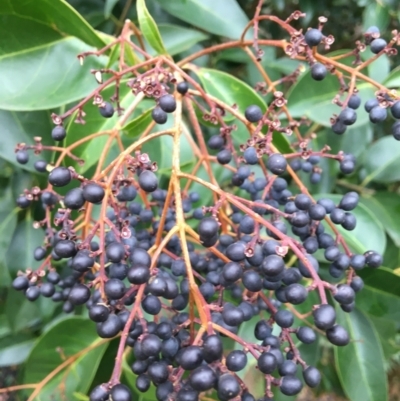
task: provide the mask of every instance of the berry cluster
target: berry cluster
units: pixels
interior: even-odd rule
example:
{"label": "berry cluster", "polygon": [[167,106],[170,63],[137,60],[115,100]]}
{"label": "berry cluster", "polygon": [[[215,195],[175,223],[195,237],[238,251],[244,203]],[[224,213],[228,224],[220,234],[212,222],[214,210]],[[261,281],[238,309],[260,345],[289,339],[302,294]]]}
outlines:
{"label": "berry cluster", "polygon": [[[174,128],[146,135],[127,148],[108,167],[101,166],[92,178],[86,178],[71,166],[62,167],[63,157],[54,166],[38,159],[34,169],[49,176],[47,189],[35,187],[18,196],[17,205],[26,209],[34,202],[41,202],[46,217],[34,225],[45,230],[45,243],[34,251],[34,259],[43,263],[37,270],[29,269],[20,273],[13,283],[15,289],[23,292],[28,300],[33,301],[42,296],[63,304],[63,312],[70,313],[79,305],[85,305],[100,338],[121,337],[113,375],[109,382],[95,386],[90,395],[90,401],[127,401],[132,399],[132,390],[120,382],[121,363],[126,345],[132,348],[132,372],[137,375],[136,389],[144,393],[154,384],[157,400],[197,401],[203,392],[215,391],[221,401],[236,399],[254,401],[251,390],[237,373],[246,368],[249,358],[257,359],[257,368],[265,377],[265,400],[271,399],[273,385],[286,395],[299,394],[304,382],[311,387],[317,387],[321,378],[320,371],[303,360],[293,338],[304,344],[316,342],[318,330],[333,345],[346,346],[350,339],[345,328],[336,323],[336,308],[328,303],[327,292],[345,313],[355,308],[355,294],[364,287],[357,270],[380,267],[383,257],[371,250],[359,255],[350,249],[337,228],[353,231],[357,223],[353,212],[360,200],[357,192],[347,192],[338,203],[328,198],[314,200],[295,173],[300,170],[311,174],[310,183],[318,183],[323,172],[318,164],[324,156],[338,161],[342,174],[351,174],[355,169],[356,157],[345,153],[331,154],[329,147],[313,151],[308,139],[302,137],[298,129],[302,122],[289,118],[286,127],[278,120],[287,102],[282,92],[274,91],[274,98],[264,113],[256,104],[240,110],[208,96],[197,82],[167,58],[150,59],[142,65],[150,68],[131,67],[137,76],[128,82],[134,96],[153,98],[152,120],[163,125],[174,112]],[[310,63],[312,78],[322,80],[328,72],[327,66],[315,60],[313,48],[323,42],[327,48],[333,39],[323,35],[320,29],[309,29],[305,34],[288,28],[292,35],[286,52],[292,56],[305,56]],[[181,171],[179,161],[182,109],[188,116],[196,134],[192,148],[206,153],[202,159],[210,175],[210,182]],[[168,184],[156,174],[158,165],[140,147],[160,134],[174,137],[173,164]],[[83,105],[92,98],[103,118],[113,118],[114,106],[101,97],[102,86],[96,92],[62,116],[52,116],[56,125],[51,134],[54,141],[63,141],[67,134],[63,122],[76,110],[78,123],[83,117]],[[356,109],[362,104],[355,87],[340,87],[340,95],[349,92],[342,110],[333,120],[332,131],[341,135],[356,119]],[[400,103],[381,91],[364,105],[374,123],[386,118],[386,108],[390,107],[394,118],[400,118]],[[249,140],[237,149],[232,143],[236,127],[227,125],[223,117],[228,112],[249,129]],[[219,133],[204,139],[193,105],[199,108],[210,107],[203,117],[219,126]],[[46,148],[37,137],[34,145],[18,144],[15,156],[20,164],[28,163],[30,148],[38,154]],[[296,134],[291,153],[283,154],[276,148],[272,139],[274,132],[283,135]],[[295,306],[310,301],[310,293],[316,291],[320,302],[310,307],[311,320],[299,321]],[[366,42],[376,54],[384,52],[388,45],[372,27],[366,34]],[[254,335],[258,342],[251,343],[239,336],[240,327],[255,319]],[[216,161],[231,175],[226,183],[219,184],[211,172]],[[213,200],[205,205],[200,193],[190,189],[193,181],[213,192]],[[235,350],[224,349],[223,336],[236,341]],[[124,114],[117,97],[113,97],[118,115]],[[396,121],[392,134],[399,140],[400,126]],[[184,189],[179,181],[184,179],[188,182]],[[331,276],[333,283],[321,278]]]}

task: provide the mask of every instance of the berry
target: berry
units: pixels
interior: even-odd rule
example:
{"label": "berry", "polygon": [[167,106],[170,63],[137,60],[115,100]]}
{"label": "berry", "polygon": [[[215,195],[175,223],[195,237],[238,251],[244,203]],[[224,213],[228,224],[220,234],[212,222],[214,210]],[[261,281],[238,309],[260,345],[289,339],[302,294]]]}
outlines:
{"label": "berry", "polygon": [[121,280],[115,279],[109,279],[105,284],[104,288],[105,292],[105,293],[109,299],[116,300],[120,299],[125,293],[126,289],[125,285]]}
{"label": "berry", "polygon": [[89,316],[91,320],[97,323],[106,321],[109,315],[109,310],[106,306],[102,305],[98,304],[100,305],[95,305],[89,309]]}
{"label": "berry", "polygon": [[323,36],[320,30],[313,28],[311,29],[310,29],[305,33],[304,38],[308,46],[313,47],[319,45],[323,37]]}
{"label": "berry", "polygon": [[337,291],[334,295],[334,299],[340,303],[341,304],[350,304],[354,302],[355,296],[354,290],[348,285],[346,284],[341,284],[337,286]]}
{"label": "berry", "polygon": [[123,384],[116,384],[111,390],[111,396],[113,401],[130,401],[132,400],[132,396],[131,392],[129,388]]}
{"label": "berry", "polygon": [[158,385],[167,381],[169,376],[168,367],[165,362],[153,362],[149,367],[147,372],[154,384]]}
{"label": "berry", "polygon": [[58,141],[62,141],[64,138],[65,140],[66,134],[67,134],[65,129],[63,126],[59,125],[59,126],[54,127],[51,133],[53,140]]}
{"label": "berry", "polygon": [[335,310],[331,305],[327,304],[323,304],[313,311],[313,315],[314,321],[316,327],[322,330],[326,330],[329,329],[334,326],[336,319],[336,314]]}
{"label": "berry", "polygon": [[230,162],[232,159],[232,152],[228,149],[223,149],[219,151],[217,155],[217,160],[220,164],[224,165],[230,163]]}
{"label": "berry", "polygon": [[327,73],[327,69],[323,64],[319,63],[315,63],[311,68],[311,76],[313,79],[317,81],[321,81],[326,77]]}
{"label": "berry", "polygon": [[390,110],[393,117],[397,119],[400,119],[400,101],[396,101],[392,106]]}
{"label": "berry", "polygon": [[142,353],[148,357],[154,357],[158,355],[161,350],[161,341],[157,335],[153,334],[148,334],[142,339],[141,343]]}
{"label": "berry", "polygon": [[77,253],[76,247],[74,242],[70,240],[62,240],[58,242],[57,242],[53,249],[53,250],[58,257],[62,258],[69,258],[73,256]]}
{"label": "berry", "polygon": [[262,271],[268,276],[277,276],[283,272],[285,267],[283,259],[279,256],[275,255],[269,255],[263,260],[262,267]]}
{"label": "berry", "polygon": [[305,301],[308,295],[308,292],[305,287],[300,284],[295,283],[288,285],[285,289],[285,296],[288,302],[289,302],[295,305],[300,304]]}
{"label": "berry", "polygon": [[346,108],[342,110],[339,115],[338,118],[343,124],[349,126],[349,125],[353,125],[356,122],[357,116],[356,112],[351,108]]}
{"label": "berry", "polygon": [[109,261],[113,262],[114,263],[118,263],[124,258],[125,254],[125,248],[123,244],[116,242],[112,242],[107,246],[106,251],[106,255]]}
{"label": "berry", "polygon": [[297,365],[291,360],[286,360],[279,366],[278,370],[280,375],[282,376],[291,375],[295,375],[297,370]]}
{"label": "berry", "polygon": [[83,284],[75,284],[69,293],[68,300],[74,305],[82,305],[86,303],[89,299],[91,294],[89,288]]}
{"label": "berry", "polygon": [[152,114],[152,118],[156,123],[161,125],[166,123],[168,119],[168,115],[167,114],[161,107],[157,106],[152,110],[151,116]]}
{"label": "berry", "polygon": [[139,184],[140,188],[146,192],[153,192],[157,189],[158,185],[158,181],[157,177],[152,171],[148,170],[143,170],[139,176]]}
{"label": "berry", "polygon": [[258,158],[256,148],[252,147],[249,147],[244,151],[243,156],[247,164],[254,165],[258,163]]}
{"label": "berry", "polygon": [[317,338],[315,332],[311,328],[307,327],[303,326],[305,327],[300,327],[296,333],[297,337],[301,342],[305,344],[309,344],[313,343],[316,339]]}
{"label": "berry", "polygon": [[348,344],[350,340],[349,335],[345,328],[339,325],[335,325],[327,330],[326,333],[327,338],[333,345],[340,346],[344,346]]}
{"label": "berry", "polygon": [[391,131],[393,136],[395,140],[400,141],[400,121],[396,121],[392,126],[392,127]]}
{"label": "berry", "polygon": [[303,386],[301,380],[294,376],[289,375],[282,377],[282,381],[280,385],[280,389],[283,394],[286,395],[290,396],[298,394],[301,390]]}
{"label": "berry", "polygon": [[379,103],[377,99],[376,98],[372,98],[367,101],[364,106],[365,110],[365,111],[369,113],[372,109],[373,108],[379,106]]}
{"label": "berry", "polygon": [[56,187],[62,187],[68,185],[72,179],[72,176],[70,170],[64,167],[56,167],[51,171],[49,175],[48,180],[50,184]]}
{"label": "berry", "polygon": [[213,135],[215,136],[211,136],[207,143],[208,147],[211,149],[215,150],[219,150],[224,146],[225,142],[223,137],[219,135]]}
{"label": "berry", "polygon": [[19,276],[15,278],[12,285],[15,290],[21,291],[27,289],[29,285],[29,281],[26,276]]}
{"label": "berry", "polygon": [[364,286],[364,281],[359,277],[357,276],[353,278],[350,284],[351,288],[356,292],[361,291]]}
{"label": "berry", "polygon": [[178,93],[182,94],[180,95],[185,95],[188,91],[189,90],[189,86],[187,82],[183,81],[183,82],[178,83],[177,88]]}
{"label": "berry", "polygon": [[361,99],[358,95],[354,94],[352,94],[348,102],[347,106],[350,108],[355,110],[358,109],[361,104]]}
{"label": "berry", "polygon": [[149,377],[145,374],[140,374],[136,379],[136,380],[135,384],[137,389],[141,392],[145,392],[150,388],[151,382]]}
{"label": "berry", "polygon": [[123,325],[120,319],[114,314],[110,314],[108,318],[104,322],[98,323],[96,328],[97,330],[97,334],[102,338],[111,338],[115,336],[122,330],[123,326]]}
{"label": "berry", "polygon": [[260,107],[256,105],[251,105],[247,107],[245,111],[245,117],[249,122],[254,123],[258,122],[262,119],[263,115],[263,113]]}
{"label": "berry", "polygon": [[239,350],[234,350],[227,355],[226,360],[226,365],[229,370],[235,372],[242,370],[246,366],[247,362],[247,357],[245,353],[243,351]]}
{"label": "berry", "polygon": [[24,195],[20,195],[16,200],[16,204],[21,208],[24,209],[29,207],[31,203],[31,200],[29,199]]}
{"label": "berry", "polygon": [[380,267],[382,264],[383,260],[381,255],[374,251],[368,251],[365,253],[364,254],[367,266],[369,267],[376,268]]}
{"label": "berry", "polygon": [[226,401],[236,397],[240,392],[241,388],[236,378],[232,374],[225,373],[219,377],[217,385],[218,395],[221,401]]}
{"label": "berry", "polygon": [[106,102],[104,102],[104,105],[100,107],[99,106],[99,111],[102,116],[106,118],[110,118],[113,116],[114,112],[114,108],[110,103]]}
{"label": "berry", "polygon": [[217,376],[211,368],[207,366],[201,366],[193,370],[189,378],[189,383],[192,388],[197,391],[201,392],[206,391],[212,389],[215,385],[217,381]]}
{"label": "berry", "polygon": [[261,290],[262,288],[262,280],[258,272],[251,270],[249,270],[244,272],[242,279],[243,286],[248,290],[252,292],[257,292]]}
{"label": "berry", "polygon": [[381,52],[387,45],[387,43],[384,39],[380,38],[377,38],[373,40],[372,41],[370,44],[370,48],[372,52],[372,53],[377,54]]}
{"label": "berry", "polygon": [[215,335],[210,335],[204,340],[203,345],[203,354],[204,360],[208,363],[210,363],[220,359],[222,357],[223,353],[223,345],[221,340],[219,336]]}
{"label": "berry", "polygon": [[148,267],[144,266],[137,266],[130,268],[127,272],[127,277],[129,282],[133,284],[137,284],[137,285],[146,283],[150,277],[150,271]]}
{"label": "berry", "polygon": [[80,188],[73,188],[67,192],[64,198],[64,203],[66,207],[70,209],[77,210],[82,208],[85,202],[82,189]]}
{"label": "berry", "polygon": [[347,128],[347,127],[343,122],[338,119],[332,126],[332,130],[335,134],[340,135],[344,134]]}
{"label": "berry", "polygon": [[313,388],[318,386],[321,380],[321,375],[318,369],[314,367],[310,366],[303,371],[303,376],[304,380],[309,387]]}
{"label": "berry", "polygon": [[46,161],[42,160],[38,160],[34,163],[34,167],[36,171],[41,172],[46,172],[47,170],[47,165],[48,165]]}
{"label": "berry", "polygon": [[257,364],[260,371],[265,374],[271,374],[276,368],[278,364],[277,361],[276,357],[270,352],[264,352],[259,356]]}
{"label": "berry", "polygon": [[203,361],[203,355],[200,347],[199,347],[195,345],[190,345],[190,346],[183,349],[182,353],[179,358],[179,363],[182,368],[186,370],[191,370],[195,369],[199,367]]}
{"label": "berry", "polygon": [[104,384],[94,387],[90,394],[90,401],[107,401],[109,398],[109,392]]}
{"label": "berry", "polygon": [[96,203],[94,204],[100,203],[103,199],[105,195],[105,191],[104,190],[100,185],[93,183],[89,183],[83,187],[82,192],[83,198],[87,201],[91,203]]}
{"label": "berry", "polygon": [[326,211],[324,207],[321,205],[317,203],[318,204],[313,204],[309,207],[308,211],[311,219],[313,220],[320,221],[324,219],[326,215]]}
{"label": "berry", "polygon": [[287,166],[287,162],[285,158],[281,154],[277,153],[270,155],[267,162],[267,168],[274,174],[279,175],[283,174],[286,170]]}
{"label": "berry", "polygon": [[167,94],[162,96],[161,96],[159,100],[159,106],[163,111],[167,113],[171,113],[175,111],[176,109],[176,102],[175,97],[169,94]]}
{"label": "berry", "polygon": [[371,109],[369,113],[369,118],[372,123],[376,123],[384,121],[387,117],[387,109],[380,106],[376,106]]}
{"label": "berry", "polygon": [[283,328],[288,328],[292,326],[294,322],[294,317],[292,313],[290,311],[286,310],[279,310],[275,315],[274,317],[275,321],[278,325],[279,326]]}
{"label": "berry", "polygon": [[19,164],[23,164],[24,165],[28,163],[29,159],[29,155],[27,151],[25,150],[19,150],[16,154],[16,159]]}

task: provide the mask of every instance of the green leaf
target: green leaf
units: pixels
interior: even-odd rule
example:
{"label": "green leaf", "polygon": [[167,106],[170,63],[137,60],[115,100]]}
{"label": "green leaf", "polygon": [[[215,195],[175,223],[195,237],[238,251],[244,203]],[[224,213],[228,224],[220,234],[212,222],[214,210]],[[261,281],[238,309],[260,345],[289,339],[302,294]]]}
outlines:
{"label": "green leaf", "polygon": [[377,140],[373,145],[369,147],[365,155],[365,162],[364,166],[368,174],[363,183],[365,185],[370,182],[373,181],[384,183],[389,183],[397,181],[400,179],[400,143],[396,141],[390,135]]}
{"label": "green leaf", "polygon": [[147,110],[142,114],[131,121],[126,125],[122,128],[122,133],[126,136],[130,138],[136,138],[142,134],[145,130],[151,123],[153,121],[152,118],[151,114],[152,110]]}
{"label": "green leaf", "polygon": [[396,297],[400,297],[400,277],[395,274],[391,270],[384,267],[380,267],[379,269],[364,269],[358,272],[358,275],[364,279],[365,286],[378,290],[388,295],[392,295]]}
{"label": "green leaf", "polygon": [[[43,110],[57,107],[80,99],[96,88],[97,84],[90,70],[102,68],[106,63],[107,57],[88,57],[81,67],[76,55],[84,51],[95,50],[76,38],[67,37],[38,46],[33,46],[29,48],[0,56],[0,85],[2,89],[0,96],[0,108],[7,110]],[[32,31],[30,35],[36,35]]]}
{"label": "green leaf", "polygon": [[0,367],[18,365],[24,362],[28,356],[35,342],[34,340],[29,340],[22,342],[18,343],[14,342],[14,344],[7,347],[1,347],[0,352]]}
{"label": "green leaf", "polygon": [[28,268],[36,269],[40,264],[40,262],[34,260],[32,256],[36,247],[41,246],[44,238],[44,233],[42,229],[33,229],[33,221],[29,216],[22,220],[18,225],[12,237],[11,244],[5,256],[7,265],[12,273],[16,274],[19,270],[24,271]]}
{"label": "green leaf", "polygon": [[400,226],[398,223],[400,220],[400,196],[395,193],[384,192],[379,191],[373,196],[368,198],[364,197],[361,198],[361,203],[367,206],[374,214],[382,224],[387,233],[398,247],[400,247]]}
{"label": "green leaf", "polygon": [[[340,233],[353,251],[359,253],[363,253],[368,250],[374,250],[382,254],[383,254],[386,246],[386,236],[382,225],[376,215],[363,204],[359,204],[355,210],[351,212],[355,215],[357,222],[356,228],[352,231],[348,231],[339,226],[336,226]],[[337,204],[339,203],[342,197],[340,195],[328,194],[319,194],[314,196],[317,199],[327,197],[331,199]],[[327,228],[327,231],[332,232],[330,228]]]}
{"label": "green leaf", "polygon": [[[185,0],[187,1],[177,0],[173,1],[167,0],[157,0],[160,5],[169,13],[178,18],[190,24],[200,28],[206,31],[214,34],[224,36],[233,39],[239,39],[249,20],[244,12],[239,6],[236,0],[226,0],[222,1],[208,0]],[[251,38],[252,34],[251,28],[247,33],[246,38]]]}
{"label": "green leaf", "polygon": [[51,121],[50,115],[50,111],[20,112],[0,110],[0,119],[2,122],[2,136],[0,144],[0,156],[11,163],[24,169],[34,172],[34,162],[40,158],[50,161],[50,152],[46,151],[41,153],[39,156],[34,156],[31,151],[29,161],[26,165],[18,164],[15,157],[15,148],[18,143],[25,143],[32,146],[34,143],[33,137],[38,136],[42,137],[42,143],[45,145],[52,145],[55,143],[51,138],[51,131],[54,126]]}
{"label": "green leaf", "polygon": [[148,11],[144,0],[137,0],[137,11],[140,28],[143,35],[146,39],[152,48],[160,54],[167,54],[160,33],[154,20]]}
{"label": "green leaf", "polygon": [[67,367],[48,382],[40,392],[40,401],[47,401],[64,398],[72,400],[74,392],[79,393],[86,394],[90,386],[101,359],[108,346],[108,342],[104,342],[97,335],[94,324],[90,321],[79,317],[72,317],[60,321],[43,335],[39,339],[28,358],[24,372],[24,383],[38,383],[62,363],[66,359],[75,355],[89,346],[94,346],[91,350],[84,353],[75,360]]}
{"label": "green leaf", "polygon": [[73,36],[80,39],[89,45],[102,48],[105,44],[90,25],[77,13],[73,7],[63,0],[4,0],[0,2],[0,35],[1,39],[0,56],[4,56],[8,54],[22,52],[38,46],[43,46],[63,37],[69,36]]}
{"label": "green leaf", "polygon": [[7,316],[10,327],[13,333],[17,333],[22,330],[27,328],[31,328],[41,322],[41,318],[38,306],[39,304],[28,301],[25,297],[23,293],[15,291],[14,289],[10,289],[8,293],[5,308],[5,312]]}
{"label": "green leaf", "polygon": [[113,9],[118,2],[118,0],[106,0],[106,2],[104,6],[104,16],[106,19],[110,18]]}
{"label": "green leaf", "polygon": [[391,71],[391,72],[386,78],[383,83],[386,86],[390,88],[396,88],[400,87],[400,66]]}
{"label": "green leaf", "polygon": [[[17,213],[19,209],[15,208],[14,201],[12,193],[10,185],[0,199],[0,251],[2,255],[5,255],[10,245],[12,238],[12,233],[14,232],[17,222]],[[5,258],[1,256],[0,261],[0,287],[4,287],[9,286],[11,282],[7,264]]]}
{"label": "green leaf", "polygon": [[388,393],[386,374],[384,368],[384,359],[381,345],[377,334],[374,327],[370,321],[363,313],[356,309],[351,314],[339,313],[337,320],[338,323],[347,329],[352,340],[346,347],[334,347],[335,359],[339,377],[344,390],[351,401],[386,401]]}
{"label": "green leaf", "polygon": [[194,45],[209,38],[210,36],[197,30],[187,28],[176,25],[168,24],[159,24],[158,28],[167,52],[171,56],[178,54],[185,51],[189,49]]}

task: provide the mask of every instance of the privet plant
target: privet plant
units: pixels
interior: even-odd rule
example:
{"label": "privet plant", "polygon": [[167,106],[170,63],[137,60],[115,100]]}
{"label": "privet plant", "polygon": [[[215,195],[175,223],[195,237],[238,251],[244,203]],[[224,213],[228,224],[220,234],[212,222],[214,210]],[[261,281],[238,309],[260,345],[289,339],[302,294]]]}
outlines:
{"label": "privet plant", "polygon": [[[165,50],[160,34],[143,1],[136,2],[141,32],[127,19],[120,35],[102,48],[76,55],[83,67],[88,59],[110,55],[109,66],[91,71],[99,86],[62,113],[52,113],[54,145],[44,145],[39,136],[31,143],[19,143],[15,149],[17,161],[23,165],[34,157],[34,168],[48,179],[47,186],[26,188],[16,201],[20,208],[29,209],[38,203],[43,209],[43,219],[34,222],[35,229],[45,231],[45,242],[34,250],[33,257],[41,267],[18,272],[12,286],[32,302],[44,297],[61,304],[64,313],[72,313],[82,305],[92,322],[92,329],[102,339],[72,356],[67,354],[53,376],[93,349],[117,338],[112,376],[94,383],[89,395],[91,401],[127,401],[136,399],[138,393],[154,392],[157,400],[194,401],[208,399],[252,401],[259,397],[239,372],[246,368],[258,371],[264,382],[263,401],[272,400],[276,390],[287,396],[297,395],[305,385],[315,389],[321,383],[321,373],[301,350],[321,337],[336,347],[345,347],[352,341],[362,341],[338,322],[337,315],[354,311],[356,295],[365,285],[358,272],[381,267],[383,257],[373,249],[357,253],[346,239],[346,232],[355,230],[359,194],[353,190],[332,198],[310,196],[310,190],[324,178],[323,160],[335,161],[342,175],[350,175],[356,170],[357,158],[345,149],[333,153],[329,145],[316,146],[317,134],[306,117],[295,118],[290,115],[287,94],[304,73],[316,81],[334,78],[338,92],[332,99],[337,111],[330,116],[331,135],[342,135],[365,113],[373,124],[391,120],[393,142],[400,140],[400,102],[395,92],[370,78],[364,70],[383,55],[395,57],[400,36],[397,32],[383,34],[374,25],[365,31],[352,50],[338,55],[326,55],[336,38],[329,34],[324,16],[308,29],[298,29],[298,20],[306,15],[297,10],[285,20],[261,13],[262,0],[239,40],[220,43],[192,54],[176,62]],[[233,77],[225,83],[239,93],[232,102],[218,95],[211,71],[201,70],[192,62],[205,55],[240,47],[264,79],[253,88]],[[267,47],[274,47],[301,64],[281,79],[273,81],[261,64]],[[112,122],[107,129],[97,132],[85,131],[87,110],[93,110]],[[259,23],[267,19],[280,26],[281,37],[267,40],[259,38]],[[39,399],[47,380],[33,385],[28,400]],[[366,83],[374,87],[374,96],[362,101],[359,89]],[[135,380],[125,381],[121,372],[128,363]],[[57,154],[52,164],[40,158],[44,150]],[[54,399],[62,399],[62,381],[53,391]],[[251,337],[241,335],[249,321],[253,322]],[[374,56],[365,60],[360,57],[368,47]],[[195,164],[186,161],[188,153],[195,158]]]}

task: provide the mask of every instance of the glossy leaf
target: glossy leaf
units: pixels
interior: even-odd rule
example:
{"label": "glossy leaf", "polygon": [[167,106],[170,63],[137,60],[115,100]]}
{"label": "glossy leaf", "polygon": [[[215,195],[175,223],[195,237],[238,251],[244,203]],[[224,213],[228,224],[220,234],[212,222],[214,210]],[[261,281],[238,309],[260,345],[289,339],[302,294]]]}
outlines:
{"label": "glossy leaf", "polygon": [[380,191],[368,198],[365,197],[361,198],[361,203],[367,206],[381,222],[385,230],[399,248],[400,246],[400,226],[398,223],[400,220],[400,197],[398,194]]}
{"label": "glossy leaf", "polygon": [[[63,0],[27,0],[23,1],[17,0],[5,0],[0,2],[0,38],[1,36],[0,56],[3,57],[9,54],[13,54],[27,50],[37,46],[43,46],[63,37],[69,36],[73,36],[80,39],[89,45],[97,47],[103,47],[104,43],[93,28],[79,15],[73,7]],[[25,29],[20,29],[22,25]]]}
{"label": "glossy leaf", "polygon": [[0,119],[2,123],[2,135],[0,149],[0,157],[21,168],[34,172],[34,162],[40,158],[50,161],[50,152],[46,151],[41,153],[39,156],[35,156],[32,151],[29,151],[29,162],[25,165],[18,164],[15,157],[15,148],[18,143],[25,143],[29,145],[34,145],[34,136],[40,136],[44,145],[55,144],[51,137],[51,132],[53,125],[48,111],[20,112],[0,110]]}
{"label": "glossy leaf", "polygon": [[396,88],[400,87],[400,67],[396,67],[398,68],[393,69],[389,75],[388,75],[383,83],[386,86],[390,88]]}
{"label": "glossy leaf", "polygon": [[146,6],[145,0],[138,0],[136,4],[137,4],[137,11],[140,28],[143,35],[146,39],[152,48],[160,54],[165,54],[167,53],[164,46],[160,33],[156,24],[154,20],[150,14]]}
{"label": "glossy leaf", "polygon": [[28,268],[36,269],[41,264],[33,259],[34,249],[42,244],[44,237],[44,231],[41,229],[33,229],[33,220],[27,217],[19,223],[12,237],[11,245],[10,245],[6,254],[6,262],[10,270],[15,275],[19,270],[24,271]]}
{"label": "glossy leaf", "polygon": [[[233,39],[239,39],[248,22],[248,19],[244,12],[239,6],[236,0],[226,0],[222,1],[206,0],[177,0],[173,1],[167,0],[156,0],[167,12],[180,19],[213,34],[224,36]],[[251,29],[247,33],[246,38],[251,38]]]}
{"label": "glossy leaf", "polygon": [[110,18],[113,9],[118,2],[118,0],[106,0],[104,7],[104,14],[105,18]]}
{"label": "glossy leaf", "polygon": [[363,313],[356,309],[351,314],[339,313],[337,320],[338,324],[342,325],[347,329],[352,340],[346,347],[334,347],[336,364],[339,377],[344,390],[351,401],[374,401],[378,400],[383,401],[387,400],[387,380],[384,368],[384,359],[381,345],[377,334],[371,322]]}
{"label": "glossy leaf", "polygon": [[24,362],[28,356],[35,342],[33,339],[22,342],[17,342],[14,338],[13,344],[6,347],[1,346],[0,351],[0,367],[11,366],[18,365]]}
{"label": "glossy leaf", "polygon": [[[12,233],[14,232],[17,222],[17,218],[18,208],[15,207],[15,201],[12,196],[11,187],[7,187],[3,195],[0,199],[0,251],[2,255],[5,255],[10,244],[12,239]],[[0,287],[5,287],[9,285],[11,281],[8,269],[5,258],[1,256],[0,261]]]}
{"label": "glossy leaf", "polygon": [[189,49],[194,45],[204,40],[208,39],[209,35],[206,34],[197,30],[187,28],[176,25],[166,24],[159,24],[158,27],[161,37],[166,49],[167,53],[172,56],[180,53],[185,51]]}
{"label": "glossy leaf", "polygon": [[91,321],[78,317],[72,317],[60,321],[44,334],[35,345],[27,360],[24,376],[25,383],[37,383],[42,380],[56,368],[67,358],[69,358],[89,347],[93,348],[81,354],[67,367],[48,382],[40,392],[40,400],[45,401],[60,398],[62,393],[69,399],[73,399],[73,393],[76,392],[85,394],[90,386],[97,368],[104,353],[108,345],[108,341],[101,340],[97,335],[94,325]]}
{"label": "glossy leaf", "polygon": [[142,114],[131,121],[126,125],[122,128],[122,130],[123,134],[130,138],[136,138],[140,136],[151,123],[152,121],[151,110],[147,110]]}
{"label": "glossy leaf", "polygon": [[84,51],[95,50],[76,38],[68,37],[39,46],[35,46],[9,55],[0,56],[0,85],[2,89],[0,96],[0,108],[7,110],[41,110],[53,108],[81,99],[96,88],[97,84],[89,70],[98,69],[106,64],[107,57],[90,57],[86,59],[84,65],[80,66],[76,55]]}
{"label": "glossy leaf", "polygon": [[[356,209],[350,212],[354,214],[357,220],[357,224],[354,230],[350,231],[344,230],[341,226],[336,226],[352,250],[358,253],[363,253],[368,250],[374,250],[383,254],[386,246],[386,238],[383,226],[376,215],[363,204],[359,204]],[[326,197],[332,199],[337,205],[340,201],[341,197],[340,195],[326,194],[319,194],[314,197],[318,199]],[[330,231],[330,227],[326,229]]]}
{"label": "glossy leaf", "polygon": [[358,273],[364,281],[365,285],[382,292],[388,294],[395,296],[400,298],[400,275],[394,274],[391,270],[384,267],[380,267],[379,269],[364,269],[359,272]]}
{"label": "glossy leaf", "polygon": [[395,142],[391,136],[387,136],[377,140],[373,145],[369,147],[365,155],[365,168],[368,174],[364,181],[364,184],[371,181],[383,183],[389,183],[397,181],[400,179],[400,143],[396,141]]}
{"label": "glossy leaf", "polygon": [[39,305],[36,303],[28,301],[25,297],[23,293],[15,291],[13,288],[8,291],[5,307],[5,311],[11,331],[14,333],[17,333],[24,329],[31,328],[39,324],[41,320],[39,309]]}

